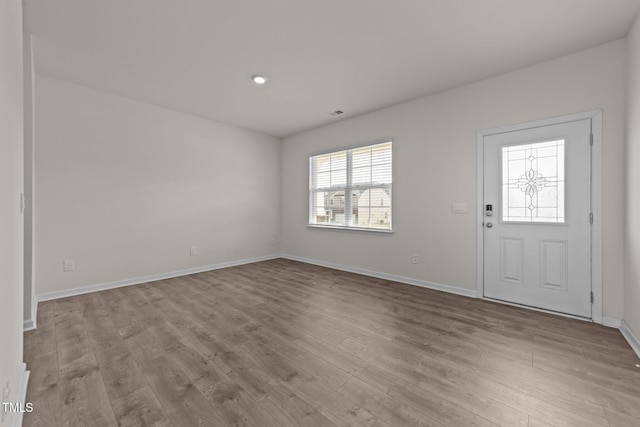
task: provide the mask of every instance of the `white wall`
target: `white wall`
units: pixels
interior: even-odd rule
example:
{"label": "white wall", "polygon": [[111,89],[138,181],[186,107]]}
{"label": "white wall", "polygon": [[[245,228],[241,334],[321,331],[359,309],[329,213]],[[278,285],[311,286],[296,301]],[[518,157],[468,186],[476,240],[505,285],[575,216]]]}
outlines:
{"label": "white wall", "polygon": [[[625,70],[625,41],[621,40],[514,72],[285,138],[282,144],[282,250],[285,254],[472,290],[476,288],[476,241],[475,236],[476,166],[476,132],[480,130],[597,109],[604,109],[603,209],[604,257],[604,316],[621,319],[623,307],[622,263],[624,172]],[[394,231],[392,235],[312,229],[307,228],[308,155],[392,136],[394,143],[394,196],[393,215]],[[469,215],[451,214],[452,202],[469,203]],[[411,264],[411,253],[420,254],[420,264]]]}
{"label": "white wall", "polygon": [[[35,190],[37,214],[35,218],[35,287],[37,295],[210,265],[278,254],[280,204],[279,139],[172,111],[36,74]],[[62,268],[64,259],[75,259],[75,271],[65,273]],[[189,246],[197,246],[200,255],[190,257]]]}
{"label": "white wall", "polygon": [[624,320],[637,337],[640,337],[640,224],[639,220],[640,202],[640,169],[638,165],[640,161],[640,17],[638,17],[628,37],[627,100],[627,157],[626,178],[625,263],[625,273],[624,277],[625,289]]}
{"label": "white wall", "polygon": [[[0,2],[0,281],[0,392],[8,383],[10,391],[10,402],[17,402],[19,386],[22,380],[23,366],[22,362],[23,352],[22,326],[23,320],[23,220],[19,207],[20,195],[23,185],[23,132],[22,53],[22,9],[20,0],[6,0]],[[8,413],[1,425],[11,425],[18,414]]]}

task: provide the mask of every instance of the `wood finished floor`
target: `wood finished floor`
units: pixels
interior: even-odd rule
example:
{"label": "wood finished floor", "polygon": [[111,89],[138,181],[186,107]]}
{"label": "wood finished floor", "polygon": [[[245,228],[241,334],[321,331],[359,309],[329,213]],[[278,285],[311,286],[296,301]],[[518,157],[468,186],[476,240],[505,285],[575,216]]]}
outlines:
{"label": "wood finished floor", "polygon": [[24,426],[229,426],[480,426],[640,426],[640,370],[634,365],[640,362],[617,330],[579,321],[280,259],[40,303],[36,330],[25,333],[25,358],[31,373],[26,400],[36,409],[25,415]]}

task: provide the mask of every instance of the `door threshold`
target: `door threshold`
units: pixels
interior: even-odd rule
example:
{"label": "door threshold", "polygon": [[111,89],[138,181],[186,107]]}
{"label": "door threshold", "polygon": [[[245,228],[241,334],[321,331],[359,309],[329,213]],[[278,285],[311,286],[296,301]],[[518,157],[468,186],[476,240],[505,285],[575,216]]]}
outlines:
{"label": "door threshold", "polygon": [[560,312],[536,307],[523,304],[515,303],[506,301],[483,296],[481,299],[484,300],[497,303],[530,310],[553,315],[579,320],[591,323],[595,323],[592,318],[589,318]]}

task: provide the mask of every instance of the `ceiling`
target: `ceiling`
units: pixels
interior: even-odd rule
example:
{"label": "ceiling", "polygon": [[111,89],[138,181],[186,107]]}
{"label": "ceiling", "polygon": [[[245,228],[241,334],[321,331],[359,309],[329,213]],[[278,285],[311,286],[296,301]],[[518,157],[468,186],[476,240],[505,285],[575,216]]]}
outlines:
{"label": "ceiling", "polygon": [[[206,0],[25,0],[25,29],[32,34],[36,72],[141,101],[275,136],[282,137],[551,59],[625,37],[640,8],[640,0]],[[268,76],[268,83],[258,88],[249,78],[258,72]],[[346,113],[338,117],[329,114],[338,108]]]}

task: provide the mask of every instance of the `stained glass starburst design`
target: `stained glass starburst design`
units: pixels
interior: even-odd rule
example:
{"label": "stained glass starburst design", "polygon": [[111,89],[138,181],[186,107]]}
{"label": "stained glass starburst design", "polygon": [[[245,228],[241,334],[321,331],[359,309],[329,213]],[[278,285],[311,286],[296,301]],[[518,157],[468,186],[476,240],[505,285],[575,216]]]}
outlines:
{"label": "stained glass starburst design", "polygon": [[513,183],[514,186],[520,189],[529,197],[534,197],[538,191],[542,190],[545,187],[550,184],[550,181],[546,179],[543,175],[536,171],[531,167],[522,177]]}

